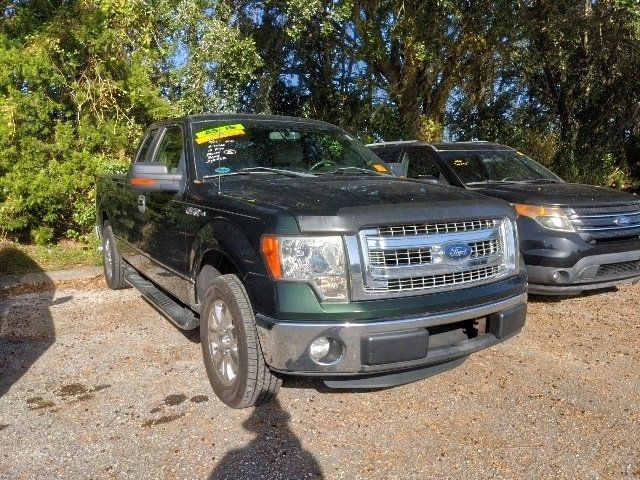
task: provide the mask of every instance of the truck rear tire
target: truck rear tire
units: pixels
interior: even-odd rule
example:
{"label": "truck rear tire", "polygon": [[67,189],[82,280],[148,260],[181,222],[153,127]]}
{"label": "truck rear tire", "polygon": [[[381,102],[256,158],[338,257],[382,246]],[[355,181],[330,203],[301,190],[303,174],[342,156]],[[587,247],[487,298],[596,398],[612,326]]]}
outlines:
{"label": "truck rear tire", "polygon": [[102,243],[103,265],[105,279],[108,287],[113,290],[125,289],[130,287],[125,279],[124,270],[124,263],[117,249],[111,226],[107,221],[102,228]]}
{"label": "truck rear tire", "polygon": [[265,362],[257,333],[253,310],[244,286],[235,275],[219,275],[211,281],[204,294],[200,325],[200,334],[204,361],[208,377],[215,393],[221,401],[230,407],[240,409],[267,403],[277,396],[282,380],[271,372]]}

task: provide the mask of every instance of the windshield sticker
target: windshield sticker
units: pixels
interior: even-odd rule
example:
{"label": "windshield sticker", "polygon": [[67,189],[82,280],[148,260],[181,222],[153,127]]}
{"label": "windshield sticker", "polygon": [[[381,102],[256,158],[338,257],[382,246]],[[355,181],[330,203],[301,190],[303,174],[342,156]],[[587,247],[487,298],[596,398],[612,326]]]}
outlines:
{"label": "windshield sticker", "polygon": [[210,164],[211,163],[219,162],[227,160],[228,156],[234,155],[238,152],[234,149],[228,147],[227,143],[234,140],[223,140],[225,141],[216,142],[212,141],[208,144],[207,148],[206,157],[206,163]]}
{"label": "windshield sticker", "polygon": [[228,167],[219,167],[215,169],[214,172],[220,174],[226,174],[231,172],[231,169]]}
{"label": "windshield sticker", "polygon": [[389,171],[388,170],[384,165],[378,164],[373,164],[372,166],[376,171],[385,173]]}
{"label": "windshield sticker", "polygon": [[196,133],[196,143],[199,145],[209,142],[237,136],[245,135],[246,133],[242,124],[232,124],[234,125],[229,125],[211,128],[201,131]]}
{"label": "windshield sticker", "polygon": [[457,159],[453,161],[453,165],[458,166],[467,166],[469,163],[469,161],[465,159]]}

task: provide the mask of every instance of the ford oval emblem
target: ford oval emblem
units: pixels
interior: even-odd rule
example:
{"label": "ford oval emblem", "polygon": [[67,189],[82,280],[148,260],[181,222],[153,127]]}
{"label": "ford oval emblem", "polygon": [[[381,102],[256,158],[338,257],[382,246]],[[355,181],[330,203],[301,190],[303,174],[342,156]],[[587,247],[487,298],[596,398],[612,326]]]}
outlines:
{"label": "ford oval emblem", "polygon": [[624,215],[621,215],[617,217],[614,222],[619,225],[627,225],[630,223],[630,219],[628,216]]}
{"label": "ford oval emblem", "polygon": [[448,259],[455,260],[463,260],[467,258],[471,255],[472,249],[468,244],[460,243],[456,243],[454,244],[449,244],[444,246],[442,250],[442,255]]}

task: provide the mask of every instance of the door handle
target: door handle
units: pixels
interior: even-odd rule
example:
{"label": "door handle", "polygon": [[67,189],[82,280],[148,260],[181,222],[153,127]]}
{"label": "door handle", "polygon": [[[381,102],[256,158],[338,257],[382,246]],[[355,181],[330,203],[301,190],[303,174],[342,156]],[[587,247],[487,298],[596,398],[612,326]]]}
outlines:
{"label": "door handle", "polygon": [[137,200],[138,210],[143,214],[146,209],[146,199],[145,195],[139,195]]}

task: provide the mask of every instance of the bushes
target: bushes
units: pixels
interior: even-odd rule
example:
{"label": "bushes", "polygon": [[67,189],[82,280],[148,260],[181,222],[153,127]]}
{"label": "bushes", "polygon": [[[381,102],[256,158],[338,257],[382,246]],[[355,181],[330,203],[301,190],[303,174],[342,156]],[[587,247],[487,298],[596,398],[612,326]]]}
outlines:
{"label": "bushes", "polygon": [[145,42],[128,37],[126,18],[119,14],[106,15],[100,8],[101,2],[75,2],[68,4],[44,0],[37,16],[28,4],[16,8],[0,29],[0,234],[45,244],[62,237],[76,238],[88,232],[94,222],[95,178],[97,174],[121,172],[128,163],[127,156],[135,146],[145,126],[156,118],[170,116],[170,109],[151,79],[152,71],[151,53],[143,54]]}

